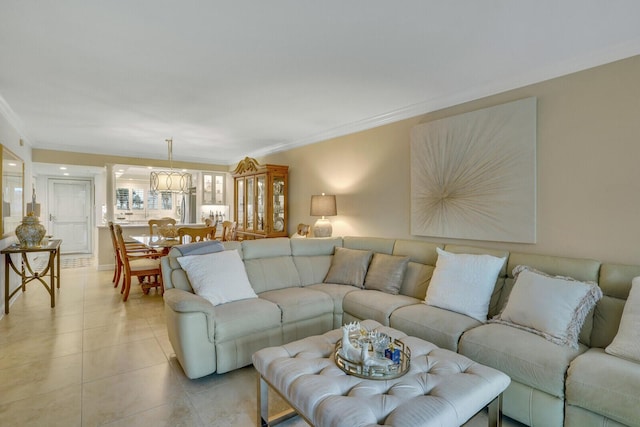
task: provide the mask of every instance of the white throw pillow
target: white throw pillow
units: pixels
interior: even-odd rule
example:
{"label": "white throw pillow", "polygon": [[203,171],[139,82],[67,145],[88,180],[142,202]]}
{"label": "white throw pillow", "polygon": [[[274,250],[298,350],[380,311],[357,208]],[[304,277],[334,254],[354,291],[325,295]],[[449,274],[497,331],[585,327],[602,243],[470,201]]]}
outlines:
{"label": "white throw pillow", "polygon": [[206,254],[184,256],[176,258],[185,271],[195,293],[211,302],[214,306],[238,300],[257,297],[248,279],[244,265],[236,249]]}
{"label": "white throw pillow", "polygon": [[506,259],[489,255],[461,254],[455,254],[436,248],[438,255],[436,266],[428,288],[425,300],[426,304],[456,312],[466,315],[482,322],[486,321],[490,301],[498,275]]}
{"label": "white throw pillow", "polygon": [[517,266],[513,271],[515,282],[507,303],[502,312],[491,321],[508,325],[539,335],[556,344],[578,348],[578,337],[586,316],[602,296],[602,292],[596,284],[591,282],[582,282],[571,278],[559,276],[551,276],[526,266]]}
{"label": "white throw pillow", "polygon": [[640,363],[640,277],[635,277],[632,282],[632,287],[626,301],[618,331],[612,343],[604,349],[606,352],[613,355],[635,361]]}

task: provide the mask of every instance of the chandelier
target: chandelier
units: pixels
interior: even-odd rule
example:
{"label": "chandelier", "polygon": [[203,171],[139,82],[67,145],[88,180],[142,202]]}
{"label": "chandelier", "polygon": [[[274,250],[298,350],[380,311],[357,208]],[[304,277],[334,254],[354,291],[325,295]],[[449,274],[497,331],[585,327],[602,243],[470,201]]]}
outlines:
{"label": "chandelier", "polygon": [[192,185],[192,178],[191,174],[182,172],[174,171],[172,165],[172,138],[166,140],[168,147],[169,171],[152,171],[150,174],[150,191],[156,193],[160,191],[164,192],[187,193],[189,192]]}

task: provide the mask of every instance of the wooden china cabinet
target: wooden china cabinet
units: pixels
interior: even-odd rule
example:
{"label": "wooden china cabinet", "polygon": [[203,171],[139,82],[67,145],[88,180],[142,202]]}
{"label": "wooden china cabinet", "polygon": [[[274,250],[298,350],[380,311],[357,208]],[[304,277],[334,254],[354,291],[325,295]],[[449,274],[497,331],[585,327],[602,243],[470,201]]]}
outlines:
{"label": "wooden china cabinet", "polygon": [[249,239],[279,237],[286,237],[288,227],[288,166],[278,165],[260,165],[255,159],[247,157],[238,164],[232,174],[234,181],[234,217],[237,224],[237,234],[239,239]]}

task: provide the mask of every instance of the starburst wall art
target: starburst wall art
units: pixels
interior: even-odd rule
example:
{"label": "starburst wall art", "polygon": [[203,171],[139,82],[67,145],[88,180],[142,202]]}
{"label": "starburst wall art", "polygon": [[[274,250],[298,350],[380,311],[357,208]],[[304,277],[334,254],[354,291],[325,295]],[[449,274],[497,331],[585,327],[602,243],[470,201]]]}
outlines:
{"label": "starburst wall art", "polygon": [[527,98],[508,103],[422,124],[414,127],[411,133],[411,231],[413,235],[505,242],[536,243],[536,98]]}

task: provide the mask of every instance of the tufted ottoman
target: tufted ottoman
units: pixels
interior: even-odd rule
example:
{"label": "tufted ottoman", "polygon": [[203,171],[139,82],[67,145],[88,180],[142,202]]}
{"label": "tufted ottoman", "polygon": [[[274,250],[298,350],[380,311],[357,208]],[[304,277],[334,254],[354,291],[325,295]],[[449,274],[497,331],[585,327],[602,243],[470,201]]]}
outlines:
{"label": "tufted ottoman", "polygon": [[[372,320],[360,322],[368,330],[378,330],[404,342],[411,350],[411,368],[404,376],[391,380],[367,380],[345,374],[334,362],[333,355],[335,344],[342,336],[340,329],[300,340],[281,346],[262,349],[253,355],[253,364],[258,373],[258,426],[269,426],[297,414],[314,426],[350,427],[383,425],[404,427],[415,426],[460,426],[485,407],[489,405],[489,425],[498,427],[501,423],[500,403],[502,393],[511,382],[508,376],[494,369],[477,363],[452,351],[441,349],[426,341],[410,336]],[[280,394],[294,410],[268,419],[268,385]]]}

